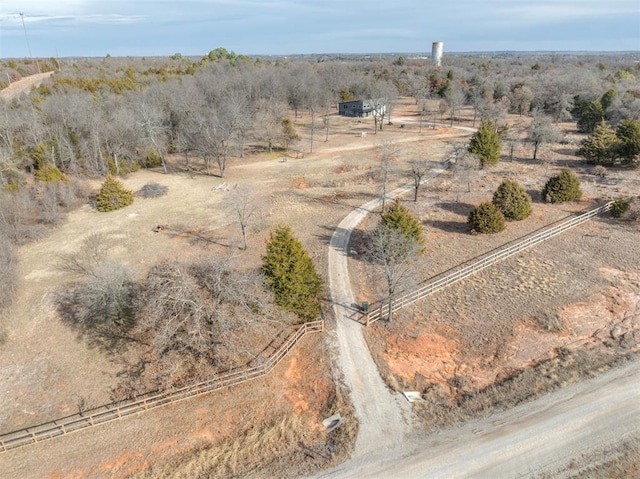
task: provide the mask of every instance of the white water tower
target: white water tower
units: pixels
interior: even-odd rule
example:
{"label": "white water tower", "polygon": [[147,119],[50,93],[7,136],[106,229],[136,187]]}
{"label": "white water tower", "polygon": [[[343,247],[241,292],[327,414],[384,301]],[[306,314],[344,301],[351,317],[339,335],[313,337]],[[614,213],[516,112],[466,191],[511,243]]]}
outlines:
{"label": "white water tower", "polygon": [[441,67],[442,58],[443,54],[443,42],[436,41],[438,42],[433,42],[432,47],[432,60],[434,64],[438,67]]}

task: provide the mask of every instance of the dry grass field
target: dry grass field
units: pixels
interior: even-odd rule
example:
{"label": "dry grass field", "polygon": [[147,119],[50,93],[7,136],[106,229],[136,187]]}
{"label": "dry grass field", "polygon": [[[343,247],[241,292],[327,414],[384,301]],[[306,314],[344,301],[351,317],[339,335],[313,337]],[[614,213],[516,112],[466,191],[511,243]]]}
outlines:
{"label": "dry grass field", "polygon": [[[141,276],[158,260],[195,258],[203,254],[233,254],[249,267],[259,265],[269,231],[280,223],[290,224],[323,273],[326,269],[325,249],[336,224],[352,209],[380,194],[378,144],[392,140],[399,148],[390,187],[409,183],[407,162],[416,159],[442,160],[467,141],[470,133],[446,128],[433,129],[403,120],[416,120],[414,102],[403,98],[391,125],[374,135],[372,121],[332,117],[328,142],[317,129],[313,152],[304,155],[253,153],[242,159],[232,159],[226,179],[205,175],[199,165],[190,174],[183,170],[182,158],[171,158],[169,175],[146,169],[122,179],[134,191],[153,181],[169,187],[166,197],[137,200],[127,208],[103,215],[87,205],[69,215],[68,220],[48,236],[20,249],[20,293],[5,322],[6,340],[0,349],[0,421],[2,433],[74,413],[81,398],[91,406],[110,401],[110,390],[118,384],[122,358],[90,345],[59,320],[53,302],[54,293],[72,279],[57,267],[59,254],[74,254],[87,234],[102,233],[112,242],[112,258],[126,262]],[[401,313],[393,324],[378,323],[366,333],[381,370],[394,388],[423,390],[448,407],[461,397],[512,376],[514,372],[558,356],[558,350],[566,351],[565,362],[597,346],[615,352],[605,365],[636,348],[639,338],[640,260],[637,225],[600,218],[426,300]],[[309,336],[269,377],[133,418],[0,455],[0,477],[295,477],[339,462],[348,455],[358,426],[335,376],[333,349],[325,335]],[[491,237],[472,236],[466,232],[465,218],[473,205],[488,198],[504,176],[518,179],[529,191],[538,192],[548,175],[565,164],[577,162],[559,145],[540,154],[550,160],[545,164],[531,163],[524,148],[513,162],[503,160],[496,169],[477,171],[471,177],[471,192],[465,194],[455,173],[449,172],[424,187],[417,205],[409,204],[425,226],[427,252],[417,269],[421,280],[604,199],[640,190],[639,172],[613,171],[604,179],[594,177],[584,165],[577,165],[586,195],[580,204],[547,206],[535,196],[533,217]],[[249,188],[260,207],[249,233],[249,249],[240,251],[240,230],[227,202],[235,188]],[[381,298],[367,262],[352,258],[352,280],[357,282],[362,300]],[[328,436],[319,422],[336,411],[347,417],[346,424]],[[334,456],[328,459],[326,445],[332,443]],[[373,228],[374,216],[361,229]],[[159,224],[167,226],[160,233],[152,230]]]}

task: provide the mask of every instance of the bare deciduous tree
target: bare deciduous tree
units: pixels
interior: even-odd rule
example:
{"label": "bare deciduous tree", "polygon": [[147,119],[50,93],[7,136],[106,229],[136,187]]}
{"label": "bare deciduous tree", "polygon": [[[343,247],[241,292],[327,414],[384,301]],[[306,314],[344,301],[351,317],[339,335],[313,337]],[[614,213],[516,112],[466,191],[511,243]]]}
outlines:
{"label": "bare deciduous tree", "polygon": [[384,141],[378,145],[377,150],[380,158],[381,188],[381,198],[382,202],[381,207],[381,214],[384,214],[386,203],[386,198],[390,176],[394,168],[393,161],[398,153],[399,149],[397,145],[392,141]]}
{"label": "bare deciduous tree", "polygon": [[511,104],[520,116],[528,113],[532,103],[534,99],[534,94],[532,90],[527,85],[519,84],[513,89],[512,98]]}
{"label": "bare deciduous tree", "polygon": [[162,165],[164,174],[167,174],[166,155],[169,144],[169,116],[167,111],[163,108],[162,99],[158,93],[153,90],[134,96],[135,108],[138,125],[146,139],[159,155]]}
{"label": "bare deciduous tree", "polygon": [[251,328],[260,326],[255,313],[260,311],[262,306],[257,293],[261,286],[261,277],[256,274],[236,272],[232,269],[228,258],[208,257],[193,265],[165,262],[158,264],[150,270],[138,302],[138,318],[134,333],[150,346],[148,363],[154,375],[153,381],[160,386],[167,387],[210,376],[215,368],[236,366],[252,357],[247,343]]}
{"label": "bare deciduous tree", "polygon": [[371,235],[371,247],[368,253],[369,258],[378,266],[378,270],[384,279],[387,296],[387,321],[391,321],[393,316],[392,305],[398,291],[409,284],[411,280],[412,262],[422,251],[423,245],[417,241],[410,238],[399,229],[387,225],[381,222]]}
{"label": "bare deciduous tree", "polygon": [[17,290],[18,278],[16,268],[18,262],[14,244],[4,234],[0,233],[0,314],[11,304]]}
{"label": "bare deciduous tree", "polygon": [[241,187],[236,189],[232,192],[230,200],[231,206],[237,218],[241,229],[242,239],[242,250],[247,249],[247,231],[251,221],[256,212],[258,203],[255,198],[255,196],[249,188]]}
{"label": "bare deciduous tree", "polygon": [[452,170],[454,177],[457,177],[457,190],[456,201],[457,203],[464,188],[467,192],[471,192],[471,178],[472,172],[478,170],[480,167],[480,160],[474,155],[470,154],[465,146],[459,145],[455,150],[455,161],[452,165]]}
{"label": "bare deciduous tree", "polygon": [[384,81],[374,81],[368,88],[369,99],[372,109],[371,113],[374,119],[374,130],[377,134],[378,129],[382,130],[385,116],[387,115],[389,106],[393,100],[397,96],[397,92],[392,84]]}
{"label": "bare deciduous tree", "polygon": [[256,139],[265,143],[269,152],[272,152],[273,146],[280,141],[282,134],[282,121],[285,116],[284,112],[285,110],[282,104],[265,100],[260,100],[257,105],[256,118],[254,132]]}
{"label": "bare deciduous tree", "polygon": [[452,126],[454,121],[457,117],[458,110],[463,106],[465,98],[463,90],[457,82],[452,82],[449,87],[446,91],[445,96],[445,100],[447,103],[450,113],[450,126]]}
{"label": "bare deciduous tree", "polygon": [[534,110],[533,119],[529,131],[529,139],[533,145],[533,159],[535,162],[540,147],[545,144],[555,142],[559,140],[561,136],[559,129],[553,124],[552,118],[536,110]]}
{"label": "bare deciduous tree", "polygon": [[63,318],[83,330],[105,334],[113,333],[119,328],[128,326],[133,317],[132,303],[135,292],[135,285],[132,272],[124,265],[107,258],[109,246],[104,235],[92,234],[83,240],[80,250],[76,254],[61,256],[59,265],[60,269],[77,275],[78,279],[74,285],[59,292],[57,296],[58,310]]}
{"label": "bare deciduous tree", "polygon": [[429,168],[430,163],[426,160],[415,160],[410,162],[411,170],[411,176],[413,180],[414,186],[414,202],[417,202],[419,191],[422,181],[427,173]]}

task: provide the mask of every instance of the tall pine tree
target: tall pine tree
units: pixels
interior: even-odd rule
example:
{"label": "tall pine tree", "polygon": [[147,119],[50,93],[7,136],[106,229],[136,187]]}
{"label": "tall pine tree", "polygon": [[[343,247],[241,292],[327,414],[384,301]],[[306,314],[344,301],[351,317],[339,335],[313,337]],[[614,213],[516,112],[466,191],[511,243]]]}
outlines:
{"label": "tall pine tree", "polygon": [[317,272],[314,264],[302,244],[294,235],[290,227],[282,225],[276,228],[271,234],[266,246],[266,254],[263,258],[263,270],[266,275],[268,283],[275,295],[276,303],[285,309],[296,314],[305,321],[311,321],[317,319],[320,315],[320,304],[319,300],[323,287],[322,279]]}

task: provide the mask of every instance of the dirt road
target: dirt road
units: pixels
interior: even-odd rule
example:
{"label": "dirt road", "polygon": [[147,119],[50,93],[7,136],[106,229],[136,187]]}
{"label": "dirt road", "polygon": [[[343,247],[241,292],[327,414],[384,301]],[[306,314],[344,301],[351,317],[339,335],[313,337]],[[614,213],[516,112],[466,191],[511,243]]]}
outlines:
{"label": "dirt road", "polygon": [[576,474],[582,465],[581,460],[590,454],[615,445],[634,435],[640,434],[640,361],[635,361],[624,366],[587,381],[575,384],[535,401],[489,417],[466,424],[462,427],[412,440],[387,451],[384,458],[377,456],[357,458],[319,476],[334,478],[364,477],[373,478],[464,478],[567,477],[567,469]]}
{"label": "dirt road", "polygon": [[30,90],[33,86],[38,87],[42,81],[52,75],[54,71],[42,73],[28,76],[12,83],[6,88],[0,91],[0,97],[4,100],[8,100]]}

